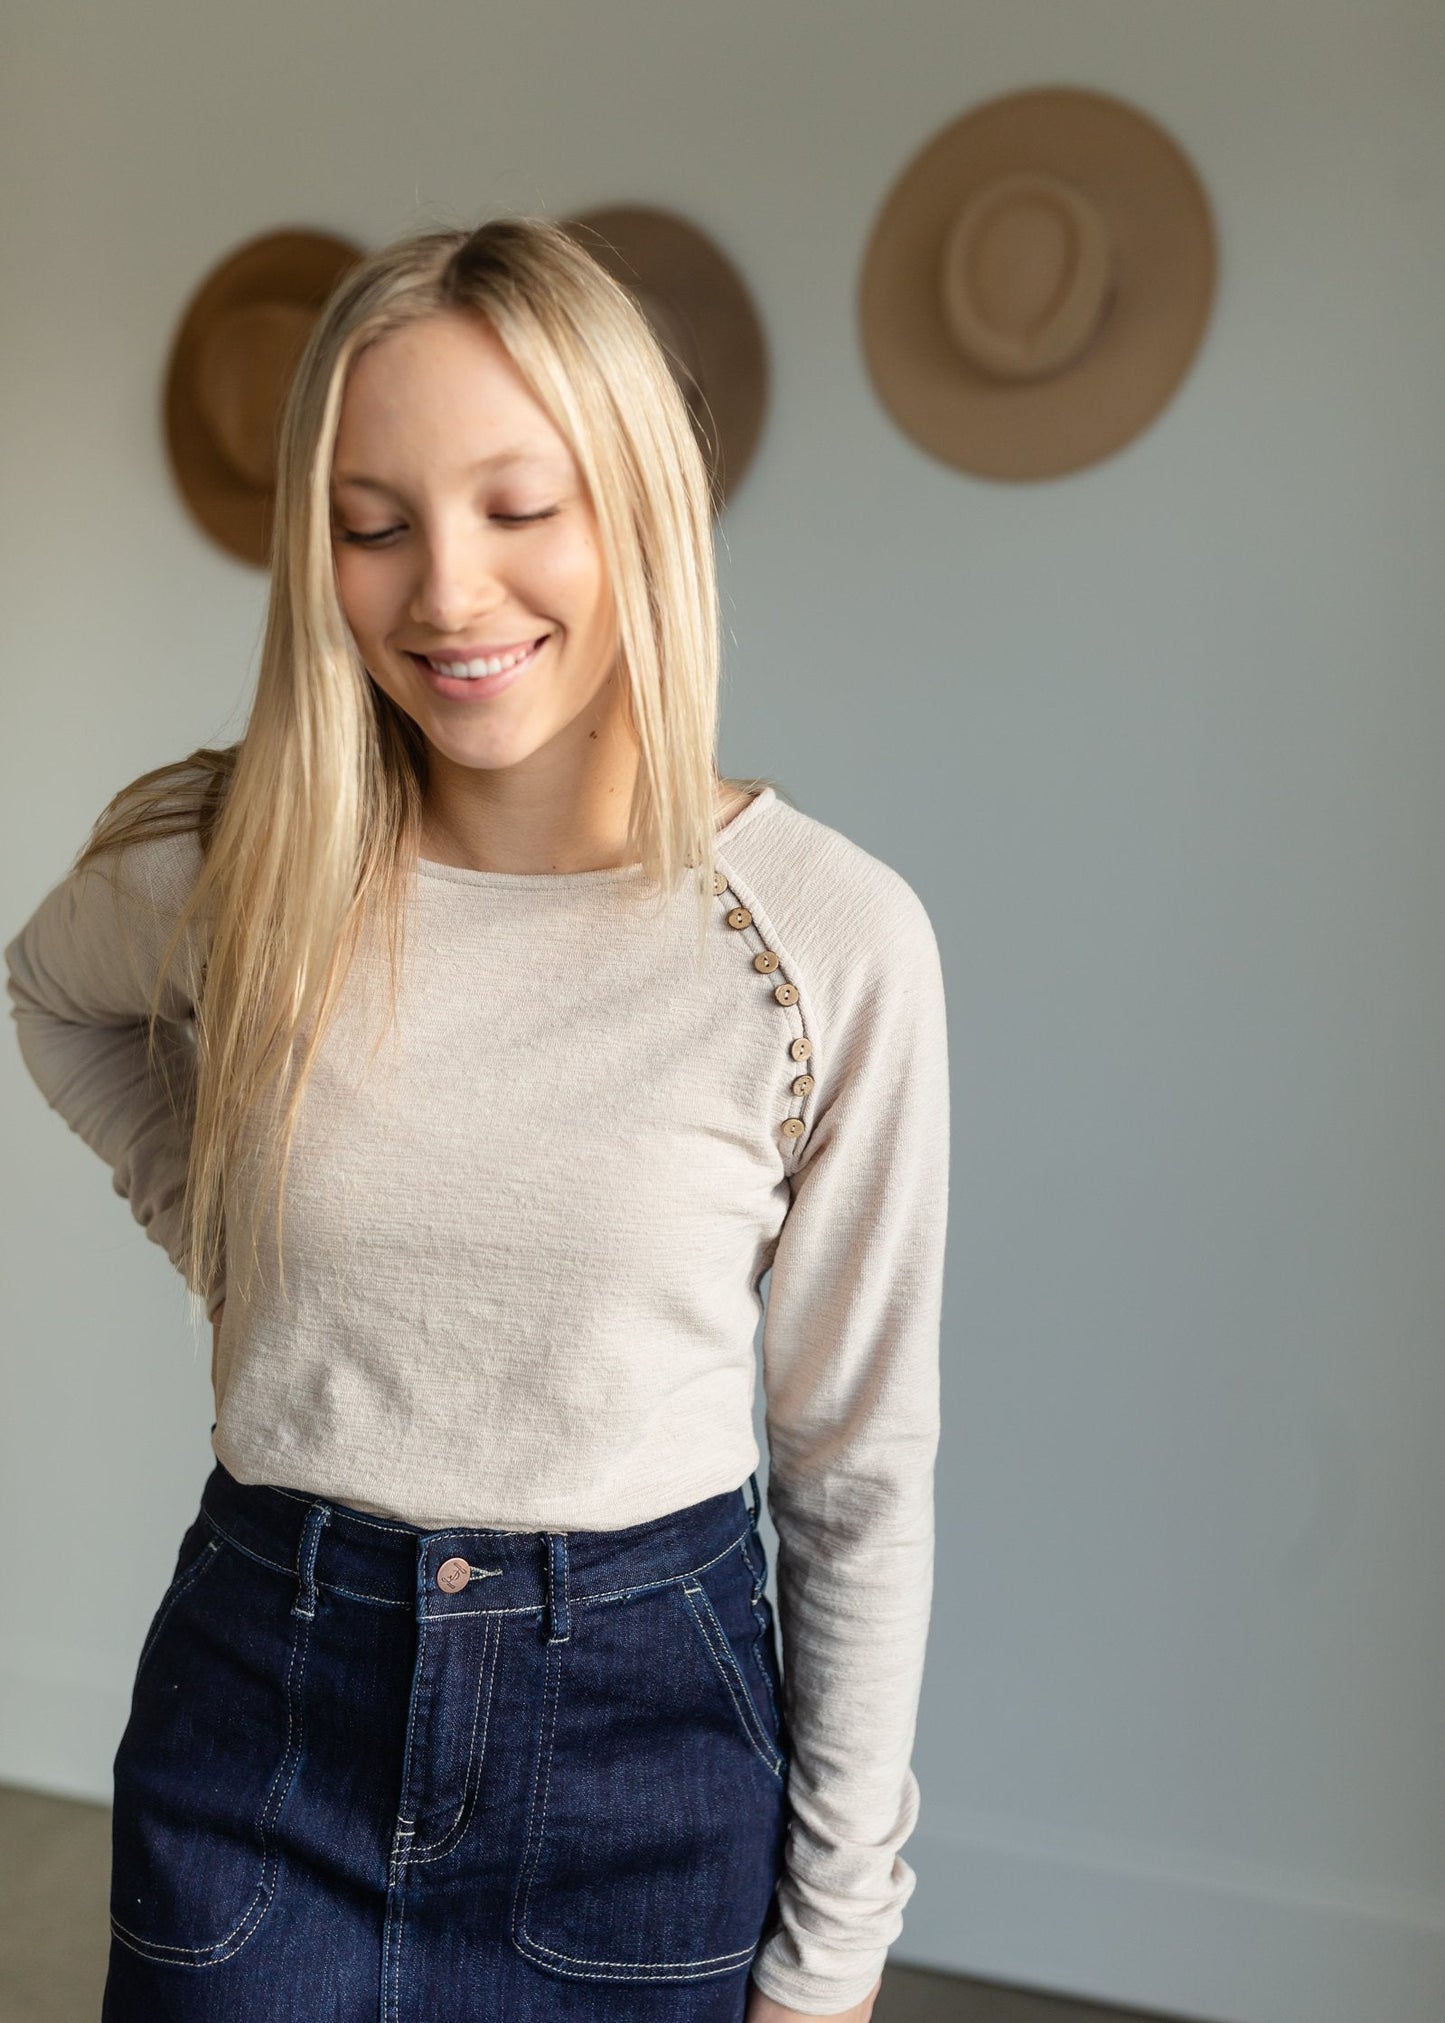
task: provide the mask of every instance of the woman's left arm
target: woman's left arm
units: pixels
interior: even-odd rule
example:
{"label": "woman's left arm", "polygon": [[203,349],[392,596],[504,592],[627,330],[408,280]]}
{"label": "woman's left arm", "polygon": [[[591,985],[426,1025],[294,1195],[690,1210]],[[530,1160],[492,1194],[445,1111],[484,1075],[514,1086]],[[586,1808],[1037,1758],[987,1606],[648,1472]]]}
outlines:
{"label": "woman's left arm", "polygon": [[[755,1983],[750,1983],[745,2023],[829,2023],[829,2018],[806,2017],[805,2013],[785,2006],[762,1994]],[[841,2012],[834,2012],[831,2023],[870,2023],[882,1976],[863,2001]]]}
{"label": "woman's left arm", "polygon": [[910,1763],[933,1588],[933,1476],[940,1421],[940,1330],[949,1161],[949,1094],[945,1003],[938,947],[922,901],[896,872],[849,855],[832,868],[835,905],[795,923],[798,980],[815,1050],[817,1105],[790,1180],[791,1200],[775,1246],[762,1342],[768,1452],[767,1503],[778,1537],[777,1583],[787,1725],[789,1818],[776,1924],[753,1960],[753,1985],[773,2006],[749,2011],[749,2023],[794,2016],[865,2016],[917,1878],[899,1851],[915,1827],[921,1795]]}

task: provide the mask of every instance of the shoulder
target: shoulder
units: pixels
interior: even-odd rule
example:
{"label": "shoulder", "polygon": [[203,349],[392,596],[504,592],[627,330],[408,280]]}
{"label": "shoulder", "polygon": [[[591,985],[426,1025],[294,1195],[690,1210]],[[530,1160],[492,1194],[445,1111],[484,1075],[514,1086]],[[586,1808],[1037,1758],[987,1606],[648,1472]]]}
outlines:
{"label": "shoulder", "polygon": [[[35,934],[98,977],[125,972],[148,979],[156,974],[201,869],[201,848],[196,828],[153,826],[120,836],[80,862],[81,852],[66,875],[47,892],[24,932]],[[186,975],[199,950],[195,923],[173,952],[169,975],[176,980]]]}
{"label": "shoulder", "polygon": [[118,899],[146,908],[175,914],[193,889],[204,863],[204,839],[225,797],[238,747],[219,750],[204,748],[135,778],[115,794],[93,824],[85,847],[75,855],[71,876],[94,873],[94,883],[108,886]]}
{"label": "shoulder", "polygon": [[793,1092],[804,1098],[804,1132],[792,1140],[798,1170],[812,1165],[818,1151],[844,1129],[853,1145],[872,1145],[879,1162],[892,1155],[887,1148],[905,1131],[916,1167],[927,1147],[932,1158],[947,1127],[948,1029],[942,969],[932,922],[920,896],[899,869],[831,825],[784,800],[774,790],[718,840],[717,866],[750,916],[746,930],[778,958],[769,976],[797,989],[791,1007],[807,1052],[792,1055],[808,1063]]}
{"label": "shoulder", "polygon": [[775,787],[730,838],[719,839],[718,864],[751,889],[761,907],[802,952],[826,960],[831,952],[876,963],[936,948],[932,922],[920,895],[899,870],[834,827],[784,799]]}
{"label": "shoulder", "polygon": [[174,921],[194,887],[202,865],[200,839],[196,827],[167,828],[159,826],[131,834],[98,852],[72,873],[66,883],[92,904],[101,903],[100,894],[108,894],[108,903],[133,926],[143,920]]}
{"label": "shoulder", "polygon": [[158,1006],[163,1016],[180,1017],[193,1001],[199,943],[194,934],[176,935],[177,920],[199,867],[199,848],[194,836],[150,834],[118,842],[77,863],[49,889],[4,949],[13,991],[50,1005],[63,1016],[114,1023],[118,1014],[139,1018],[149,1011],[153,988],[166,965]]}
{"label": "shoulder", "polygon": [[834,1090],[884,1057],[897,1064],[927,1060],[941,1077],[947,1051],[947,1020],[939,946],[924,902],[899,870],[831,825],[787,801],[773,789],[726,838],[718,838],[717,865],[752,916],[764,947],[775,952],[783,980],[795,984],[801,1029],[817,1048],[810,1064],[821,1090]]}

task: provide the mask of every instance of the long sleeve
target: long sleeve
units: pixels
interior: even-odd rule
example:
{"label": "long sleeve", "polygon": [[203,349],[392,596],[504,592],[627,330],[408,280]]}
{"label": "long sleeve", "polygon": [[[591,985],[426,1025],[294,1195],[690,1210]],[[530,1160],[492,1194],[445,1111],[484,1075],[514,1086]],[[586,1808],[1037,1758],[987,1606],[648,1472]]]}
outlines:
{"label": "long sleeve", "polygon": [[[162,996],[157,1065],[148,1061],[146,1016],[159,963],[183,895],[187,860],[196,861],[195,838],[165,836],[95,861],[54,886],[4,951],[11,1008],[25,1065],[47,1103],[111,1168],[113,1185],[145,1232],[183,1271],[181,1218],[195,1089],[196,1050],[190,993],[182,982],[194,943],[184,946]],[[225,1291],[223,1272],[208,1291],[207,1310],[213,1314]]]}
{"label": "long sleeve", "polygon": [[949,1094],[944,991],[937,945],[924,906],[901,878],[887,877],[856,915],[843,999],[818,1010],[820,1106],[777,1242],[764,1325],[763,1356],[769,1454],[768,1506],[778,1535],[778,1591],[787,1719],[791,1732],[789,1844],[777,1896],[781,1922],[753,1961],[752,1976],[766,1995],[809,2014],[835,2014],[860,2000],[876,1982],[917,1878],[898,1851],[915,1826],[921,1794],[910,1764],[932,1595],[934,1466],[939,1432],[939,1346],[949,1158]]}

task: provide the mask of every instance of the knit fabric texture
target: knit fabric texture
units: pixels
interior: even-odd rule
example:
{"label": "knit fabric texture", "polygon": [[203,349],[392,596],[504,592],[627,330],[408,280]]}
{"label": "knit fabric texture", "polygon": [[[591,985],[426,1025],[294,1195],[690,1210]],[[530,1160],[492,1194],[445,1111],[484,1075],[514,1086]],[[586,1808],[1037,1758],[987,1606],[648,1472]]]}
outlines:
{"label": "knit fabric texture", "polygon": [[[949,1137],[947,1036],[940,957],[925,906],[899,873],[767,786],[716,834],[716,891],[701,974],[692,883],[656,918],[624,904],[640,865],[568,874],[490,873],[422,860],[414,880],[397,1026],[367,1063],[389,1005],[385,939],[362,941],[308,1083],[286,1182],[283,1298],[272,1208],[263,1207],[255,1284],[206,1288],[208,1313],[223,1302],[212,1446],[237,1480],[292,1488],[430,1529],[477,1525],[540,1532],[630,1526],[743,1485],[762,1460],[752,1431],[759,1326],[789,1761],[790,1818],[777,1928],[758,1951],[751,1975],[774,2000],[815,2015],[847,2009],[874,1986],[917,1879],[901,1853],[920,1808],[911,1758],[930,1609]],[[143,843],[54,886],[4,952],[23,1059],[46,1101],[107,1163],[136,1220],[178,1266],[195,1047],[187,964],[176,963],[162,1006],[171,1096],[146,1064],[144,1018],[165,940],[201,861],[194,834]],[[249,1207],[244,1158],[228,1185],[227,1226]]]}

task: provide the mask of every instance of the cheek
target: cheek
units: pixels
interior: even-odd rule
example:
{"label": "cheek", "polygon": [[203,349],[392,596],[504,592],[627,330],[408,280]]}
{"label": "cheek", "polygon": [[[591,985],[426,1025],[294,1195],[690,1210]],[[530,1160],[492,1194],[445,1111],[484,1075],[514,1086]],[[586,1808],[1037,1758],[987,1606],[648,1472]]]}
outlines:
{"label": "cheek", "polygon": [[613,629],[615,616],[613,601],[600,550],[594,544],[581,545],[574,559],[573,583],[574,595],[579,614],[585,614],[586,628],[597,638],[609,635]]}
{"label": "cheek", "polygon": [[354,570],[351,565],[352,559],[348,550],[343,547],[333,550],[333,571],[338,600],[344,616],[354,629],[356,615],[360,607],[359,588]]}
{"label": "cheek", "polygon": [[532,558],[529,579],[535,595],[566,601],[575,612],[590,610],[602,597],[604,575],[600,548],[592,536],[577,530]]}
{"label": "cheek", "polygon": [[366,566],[358,566],[357,556],[343,548],[335,559],[335,577],[338,599],[343,616],[358,642],[384,628],[391,600],[387,592],[385,572],[377,570],[374,557],[365,558]]}

